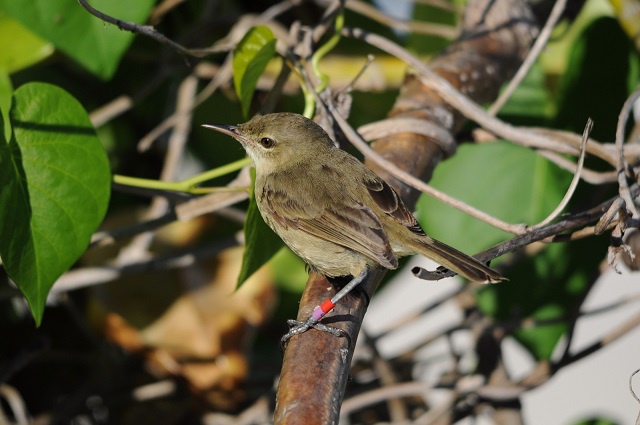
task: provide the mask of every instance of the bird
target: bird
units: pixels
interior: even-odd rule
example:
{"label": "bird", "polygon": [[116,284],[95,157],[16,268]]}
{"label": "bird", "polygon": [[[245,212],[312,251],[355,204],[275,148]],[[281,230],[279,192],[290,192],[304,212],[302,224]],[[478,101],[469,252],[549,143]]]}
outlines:
{"label": "bird", "polygon": [[313,327],[339,336],[342,332],[318,322],[335,307],[338,301],[364,280],[372,267],[398,268],[398,258],[416,254],[429,258],[472,281],[495,282],[506,280],[501,274],[479,261],[427,235],[393,188],[355,157],[338,147],[321,127],[312,120],[295,113],[283,112],[256,116],[246,123],[238,125],[206,124],[202,126],[230,136],[239,142],[255,165],[255,198],[260,214],[268,225],[294,253],[304,260],[310,269],[329,277],[352,276],[351,281],[332,297],[316,308],[306,322],[289,321],[292,328],[283,338],[283,342]]}

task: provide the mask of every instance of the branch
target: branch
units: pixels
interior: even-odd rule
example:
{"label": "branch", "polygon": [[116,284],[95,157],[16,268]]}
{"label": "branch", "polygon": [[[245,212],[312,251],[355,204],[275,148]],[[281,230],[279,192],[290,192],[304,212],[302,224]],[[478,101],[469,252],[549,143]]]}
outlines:
{"label": "branch", "polygon": [[[374,291],[386,270],[375,269],[371,278],[362,283],[362,291],[366,296],[349,296],[324,320],[348,333],[351,344],[344,338],[336,338],[313,329],[290,339],[286,348],[281,377],[278,389],[275,419],[277,424],[300,423],[310,424],[323,423],[337,423],[340,402],[344,393],[344,386],[349,375],[351,357],[362,318],[367,306],[366,300]],[[405,172],[428,179],[435,166],[443,156],[440,146],[434,139],[418,135],[407,135],[403,138],[396,135],[386,144],[376,141],[371,146],[386,158],[393,158],[394,165]],[[474,1],[477,21],[466,20],[465,34],[479,34],[474,45],[481,45],[483,37],[492,37],[496,35],[482,26],[481,21],[494,22],[498,30],[510,33],[511,27],[503,28],[503,20],[491,21],[491,14],[508,11],[512,20],[519,13],[529,16],[527,4],[514,1],[503,0],[496,2]],[[485,98],[491,98],[497,94],[500,84],[514,72],[512,61],[519,62],[522,50],[528,50],[529,38],[515,49],[501,44],[502,40],[491,43],[499,51],[506,51],[509,60],[501,56],[490,64],[500,78],[490,80],[492,85],[473,92]],[[301,301],[298,318],[305,320],[313,309],[335,291],[327,280],[312,272]],[[415,94],[422,95],[413,90],[416,79],[408,77],[396,104],[411,104],[416,111],[449,109],[440,99],[428,98],[434,103],[425,106],[423,97],[414,102]],[[375,171],[397,189],[408,208],[412,208],[419,192],[407,187],[378,167]],[[440,59],[442,74],[451,75],[451,67],[458,67],[456,49],[449,49]],[[443,128],[453,131],[461,125],[461,118],[451,112],[451,118]],[[481,63],[467,63],[469,69],[460,69],[460,73],[486,68]],[[414,114],[405,110],[405,117],[424,118],[418,111]],[[488,61],[495,57],[485,51],[479,55]],[[397,107],[389,114],[393,116],[402,115],[401,108]],[[338,124],[345,123],[340,114],[332,114]],[[345,29],[341,34],[352,35],[355,30]],[[465,45],[469,40],[463,39],[457,42]],[[507,45],[514,38],[505,37]],[[337,109],[330,102],[326,107]]]}
{"label": "branch", "polygon": [[109,23],[118,27],[119,29],[143,35],[153,39],[161,44],[168,46],[185,56],[203,57],[218,51],[215,49],[189,49],[179,44],[168,38],[156,30],[153,26],[143,25],[139,25],[132,22],[123,21],[119,19],[110,16],[94,8],[85,0],[78,0],[81,6],[91,14],[105,22]]}

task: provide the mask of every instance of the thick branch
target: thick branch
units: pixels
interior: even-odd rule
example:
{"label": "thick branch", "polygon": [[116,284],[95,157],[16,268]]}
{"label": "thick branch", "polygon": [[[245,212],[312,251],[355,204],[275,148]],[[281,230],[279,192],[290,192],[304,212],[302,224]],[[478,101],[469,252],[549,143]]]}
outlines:
{"label": "thick branch", "polygon": [[[324,320],[347,331],[350,340],[325,335],[313,330],[292,338],[286,350],[278,392],[275,422],[281,424],[303,424],[338,423],[340,405],[350,368],[350,361],[360,324],[368,305],[364,297],[351,296]],[[483,0],[470,3],[464,23],[464,37],[456,42],[434,62],[434,71],[446,78],[476,101],[484,102],[495,98],[499,88],[514,72],[525,56],[537,30],[526,4],[515,0],[501,0],[490,2]],[[402,169],[426,180],[430,178],[434,168],[444,156],[440,142],[426,136],[406,133],[380,139],[373,143],[373,148]],[[461,127],[463,119],[435,93],[423,85],[420,79],[412,75],[408,75],[390,117],[405,116],[433,121],[451,134]],[[332,294],[332,285],[325,279],[312,273],[300,305],[299,318],[305,319],[315,307]],[[370,166],[398,190],[408,207],[413,208],[420,193],[389,176],[381,167]],[[362,286],[364,291],[371,297],[385,272],[378,269]]]}

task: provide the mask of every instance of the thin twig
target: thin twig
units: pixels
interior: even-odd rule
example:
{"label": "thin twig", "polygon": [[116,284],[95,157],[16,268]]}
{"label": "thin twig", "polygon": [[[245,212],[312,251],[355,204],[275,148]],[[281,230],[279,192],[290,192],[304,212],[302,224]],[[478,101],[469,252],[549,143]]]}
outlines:
{"label": "thin twig", "polygon": [[637,219],[640,218],[640,214],[630,195],[629,186],[627,179],[627,166],[624,154],[624,132],[627,121],[634,104],[639,97],[640,99],[640,87],[632,93],[625,102],[619,115],[616,131],[616,136],[615,145],[618,151],[617,174],[618,172],[619,190],[620,196],[626,201],[627,207],[632,211],[632,217]]}
{"label": "thin twig", "polygon": [[[594,185],[598,185],[612,183],[617,181],[617,174],[615,171],[601,172],[588,169],[583,167],[579,177],[586,182]],[[577,168],[577,164],[567,159],[563,156],[554,152],[539,150],[538,154],[552,162],[562,169],[573,173]]]}
{"label": "thin twig", "polygon": [[558,362],[552,365],[552,369],[556,371],[580,360],[609,345],[636,328],[640,326],[640,314],[637,314],[615,328],[608,334],[603,337],[598,341],[584,348],[578,352],[564,357]]}
{"label": "thin twig", "polygon": [[95,233],[92,237],[90,247],[101,247],[115,242],[116,240],[134,236],[143,233],[157,229],[176,220],[176,216],[174,211],[170,210],[163,215],[158,217],[140,222],[133,225],[108,231],[100,231]]}
{"label": "thin twig", "polygon": [[351,143],[369,159],[378,165],[382,167],[392,175],[410,186],[439,200],[446,204],[458,209],[495,227],[510,233],[518,235],[526,232],[527,228],[526,224],[513,224],[507,223],[450,196],[434,188],[421,180],[401,169],[374,151],[350,125],[346,121],[331,103],[328,107],[334,118]]}
{"label": "thin twig", "polygon": [[345,400],[341,408],[341,415],[345,416],[353,412],[370,405],[396,398],[417,396],[424,397],[424,395],[433,389],[427,383],[415,381],[385,386],[350,398]]}
{"label": "thin twig", "polygon": [[450,25],[439,24],[431,22],[409,21],[401,20],[387,15],[381,12],[373,6],[362,1],[354,0],[346,1],[345,7],[354,12],[371,19],[398,31],[404,31],[416,34],[432,35],[446,39],[453,39],[459,36],[460,30]]}
{"label": "thin twig", "polygon": [[213,257],[225,249],[238,245],[238,237],[230,237],[211,244],[182,251],[158,256],[143,260],[121,265],[88,267],[76,269],[67,272],[60,277],[52,288],[49,296],[55,299],[60,293],[111,282],[131,274],[147,271],[167,270],[188,267],[204,259]]}
{"label": "thin twig", "polygon": [[560,18],[566,6],[567,0],[556,0],[555,4],[544,26],[540,32],[525,59],[514,76],[495,102],[488,108],[487,113],[494,116],[500,110],[513,94],[529,71],[547,43],[553,29]]}
{"label": "thin twig", "polygon": [[629,380],[629,389],[634,399],[639,403],[640,403],[640,399],[635,391],[633,387],[633,380],[634,376],[640,372],[640,369],[637,369],[630,375]]}
{"label": "thin twig", "polygon": [[[613,171],[602,172],[593,170],[583,167],[581,174],[581,179],[591,184],[598,185],[608,183],[612,183],[617,181],[617,173]],[[536,152],[546,158],[561,168],[573,174],[578,165],[561,154],[541,149]],[[474,141],[479,144],[490,143],[501,140],[492,133],[481,128],[477,128],[472,131]],[[555,132],[560,137],[566,137],[566,132]]]}
{"label": "thin twig", "polygon": [[[181,118],[176,124],[170,138],[160,178],[163,181],[173,181],[184,153],[184,149],[191,126],[191,113],[197,88],[197,78],[191,74],[182,81],[178,90],[178,97],[176,103],[176,114]],[[119,265],[129,263],[134,259],[142,259],[148,257],[148,250],[155,236],[153,232],[145,232],[136,236],[126,247],[122,248],[116,260]],[[160,197],[154,197],[147,213],[146,219],[156,218],[165,214],[170,209],[167,199]]]}
{"label": "thin twig", "polygon": [[136,33],[149,37],[153,39],[161,44],[169,46],[178,52],[186,56],[199,57],[203,57],[215,52],[212,49],[189,49],[179,44],[168,38],[156,30],[153,26],[143,25],[139,25],[132,22],[123,21],[119,19],[110,16],[94,8],[85,0],[78,0],[81,6],[91,14],[105,22],[112,24],[118,27],[119,29]]}
{"label": "thin twig", "polygon": [[[490,115],[476,103],[461,93],[443,78],[437,75],[424,63],[399,45],[383,37],[358,28],[344,27],[342,33],[346,36],[361,40],[390,54],[404,61],[422,76],[422,83],[436,91],[444,100],[466,117],[501,137],[523,146],[537,149],[541,149],[578,156],[581,137],[575,134],[575,144],[571,143],[573,139],[568,137],[562,140],[551,139],[544,132],[532,131],[531,129],[514,127]],[[588,153],[593,154],[614,165],[615,161],[615,147],[600,144],[590,140],[587,145]],[[640,155],[640,145],[628,147],[630,154],[635,156]]]}
{"label": "thin twig", "polygon": [[[228,56],[213,79],[197,95],[193,103],[192,108],[196,108],[212,95],[217,89],[228,81],[233,76],[232,67],[232,61],[230,56]],[[186,110],[180,113],[177,111],[165,119],[148,133],[142,137],[138,144],[138,151],[143,152],[149,149],[155,140],[179,122],[181,118],[181,114],[193,112],[190,110]]]}
{"label": "thin twig", "polygon": [[532,227],[533,229],[543,227],[552,221],[562,212],[569,202],[573,195],[578,184],[584,162],[586,150],[586,145],[593,126],[593,122],[589,117],[583,133],[583,137],[580,149],[580,153],[576,169],[569,187],[563,198],[556,208],[544,220]]}
{"label": "thin twig", "polygon": [[[562,235],[563,233],[575,230],[583,227],[600,219],[602,215],[619,197],[616,196],[588,210],[567,217],[560,221],[528,232],[496,245],[474,256],[477,259],[484,262],[488,262],[507,253],[514,252],[534,242],[546,240],[551,237],[551,242],[561,242],[565,240]],[[435,272],[426,273],[431,277],[423,277],[429,280],[438,280],[455,275],[454,273],[440,266]],[[634,184],[631,188],[631,192],[634,197],[640,195],[640,187]]]}

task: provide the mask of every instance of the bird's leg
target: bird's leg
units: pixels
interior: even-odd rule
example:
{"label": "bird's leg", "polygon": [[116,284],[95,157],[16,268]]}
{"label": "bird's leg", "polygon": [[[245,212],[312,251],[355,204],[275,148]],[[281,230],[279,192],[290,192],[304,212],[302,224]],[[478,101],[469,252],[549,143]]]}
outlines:
{"label": "bird's leg", "polygon": [[290,331],[281,338],[281,343],[284,348],[288,340],[294,336],[305,332],[311,328],[313,328],[330,333],[335,336],[340,337],[349,337],[343,330],[319,323],[321,319],[333,309],[339,301],[363,281],[369,273],[369,269],[367,267],[362,273],[355,277],[350,281],[338,292],[332,297],[325,300],[321,305],[317,306],[307,320],[303,322],[296,320],[287,320],[290,327]]}

